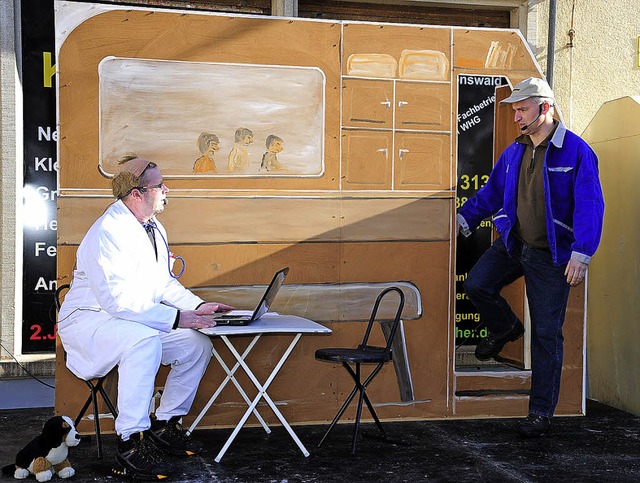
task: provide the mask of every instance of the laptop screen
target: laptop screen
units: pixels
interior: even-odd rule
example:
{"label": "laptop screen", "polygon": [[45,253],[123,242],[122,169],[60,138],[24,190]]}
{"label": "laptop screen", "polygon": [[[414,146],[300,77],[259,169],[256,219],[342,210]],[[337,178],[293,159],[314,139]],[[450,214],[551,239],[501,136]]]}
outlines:
{"label": "laptop screen", "polygon": [[265,292],[253,315],[252,320],[256,320],[258,319],[268,312],[277,294],[285,279],[289,269],[286,267],[275,274],[269,286]]}

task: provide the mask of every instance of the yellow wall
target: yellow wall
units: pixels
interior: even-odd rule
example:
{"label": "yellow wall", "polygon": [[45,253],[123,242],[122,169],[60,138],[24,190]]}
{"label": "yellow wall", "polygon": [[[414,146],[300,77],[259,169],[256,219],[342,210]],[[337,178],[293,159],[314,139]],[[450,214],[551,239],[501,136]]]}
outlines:
{"label": "yellow wall", "polygon": [[640,382],[637,371],[640,366],[640,352],[638,348],[640,324],[640,287],[638,283],[640,267],[640,198],[636,184],[640,178],[640,164],[637,159],[640,148],[640,98],[625,97],[603,105],[585,131],[585,138],[598,154],[606,207],[603,239],[589,271],[587,331],[588,343],[587,362],[590,397],[640,415]]}

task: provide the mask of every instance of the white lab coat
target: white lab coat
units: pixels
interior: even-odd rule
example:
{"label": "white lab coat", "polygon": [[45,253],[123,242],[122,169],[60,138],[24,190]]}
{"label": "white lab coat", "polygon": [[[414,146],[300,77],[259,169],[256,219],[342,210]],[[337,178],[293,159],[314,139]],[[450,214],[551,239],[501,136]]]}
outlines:
{"label": "white lab coat", "polygon": [[104,214],[91,227],[78,248],[76,268],[71,289],[65,297],[59,316],[59,328],[64,324],[71,313],[77,310],[89,310],[100,314],[90,314],[92,321],[97,317],[115,317],[133,321],[164,332],[170,331],[174,323],[178,309],[189,310],[195,308],[204,301],[186,289],[175,279],[170,276],[168,266],[167,234],[161,223],[155,220],[159,233],[155,232],[158,255],[157,261],[148,235],[140,223],[122,201],[118,201],[108,207]]}
{"label": "white lab coat", "polygon": [[149,428],[148,408],[154,389],[154,380],[160,364],[172,364],[157,416],[161,419],[187,414],[211,356],[211,343],[208,337],[191,329],[171,330],[179,310],[192,310],[204,301],[185,288],[169,274],[167,236],[164,227],[155,219],[158,230],[155,234],[158,256],[157,262],[152,245],[144,228],[121,200],[111,204],[88,232],[77,250],[77,264],[70,290],[66,295],[59,314],[58,332],[67,354],[67,367],[79,377],[87,379],[106,375],[114,366],[119,365],[117,434],[125,436]]}

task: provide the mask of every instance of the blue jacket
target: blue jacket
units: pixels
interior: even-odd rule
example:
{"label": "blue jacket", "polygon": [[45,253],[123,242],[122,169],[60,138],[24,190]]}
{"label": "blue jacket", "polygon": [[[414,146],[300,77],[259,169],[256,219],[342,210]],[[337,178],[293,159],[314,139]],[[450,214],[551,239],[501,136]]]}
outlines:
{"label": "blue jacket", "polygon": [[[543,185],[546,209],[546,222],[547,236],[554,263],[558,265],[566,264],[572,258],[588,264],[599,244],[603,227],[604,201],[598,171],[597,157],[587,143],[560,123],[549,144],[543,164]],[[517,190],[520,166],[525,148],[524,144],[513,142],[502,154],[493,169],[486,185],[479,190],[474,198],[469,199],[459,210],[458,219],[463,234],[467,235],[488,217],[493,215],[493,222],[510,253],[514,244],[514,237],[510,232],[516,221]]]}

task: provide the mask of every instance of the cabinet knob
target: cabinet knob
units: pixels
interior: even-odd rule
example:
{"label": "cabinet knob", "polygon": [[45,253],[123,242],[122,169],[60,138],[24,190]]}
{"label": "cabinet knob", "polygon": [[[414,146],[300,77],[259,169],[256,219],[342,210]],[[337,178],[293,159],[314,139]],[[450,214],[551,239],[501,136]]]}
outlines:
{"label": "cabinet knob", "polygon": [[399,101],[398,103],[398,107],[401,108],[405,105],[406,105],[410,104],[406,101]]}
{"label": "cabinet knob", "polygon": [[376,150],[378,151],[377,152],[383,153],[386,157],[387,155],[387,148],[380,148]]}
{"label": "cabinet knob", "polygon": [[391,101],[381,101],[380,104],[385,105],[387,109],[391,108]]}
{"label": "cabinet knob", "polygon": [[399,159],[402,160],[404,154],[410,152],[408,149],[399,149]]}

